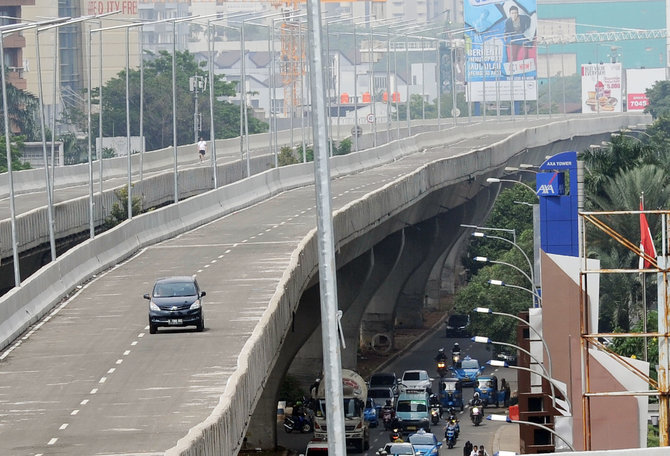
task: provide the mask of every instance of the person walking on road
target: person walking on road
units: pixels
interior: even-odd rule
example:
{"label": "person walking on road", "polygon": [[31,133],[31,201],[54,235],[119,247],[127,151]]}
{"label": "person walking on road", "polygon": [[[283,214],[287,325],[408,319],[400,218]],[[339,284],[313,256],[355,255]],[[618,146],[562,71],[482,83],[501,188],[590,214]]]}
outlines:
{"label": "person walking on road", "polygon": [[470,456],[473,448],[472,444],[469,440],[465,443],[463,451],[463,456]]}
{"label": "person walking on road", "polygon": [[200,162],[204,162],[207,147],[207,143],[201,136],[200,139],[198,143],[197,142],[198,152]]}

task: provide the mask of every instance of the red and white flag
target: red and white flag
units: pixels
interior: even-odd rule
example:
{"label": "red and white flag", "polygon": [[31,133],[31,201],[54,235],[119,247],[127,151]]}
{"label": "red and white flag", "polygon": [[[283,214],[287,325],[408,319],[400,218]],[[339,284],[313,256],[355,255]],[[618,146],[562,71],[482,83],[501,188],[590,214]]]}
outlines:
{"label": "red and white flag", "polygon": [[[641,253],[644,253],[648,256],[656,258],[656,252],[648,223],[645,214],[641,212],[640,217],[640,230],[641,234],[640,249]],[[646,269],[650,267],[651,263],[641,255],[639,261],[639,269]],[[640,199],[640,211],[644,210],[643,202]]]}

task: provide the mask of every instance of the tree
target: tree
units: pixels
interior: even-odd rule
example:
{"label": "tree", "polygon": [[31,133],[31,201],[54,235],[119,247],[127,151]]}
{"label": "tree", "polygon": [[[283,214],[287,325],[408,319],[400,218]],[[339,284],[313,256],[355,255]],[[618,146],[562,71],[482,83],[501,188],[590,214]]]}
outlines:
{"label": "tree", "polygon": [[654,119],[664,116],[670,115],[670,81],[657,81],[651,88],[646,90],[646,95],[649,101],[648,105],[645,108],[644,112],[651,114]]}
{"label": "tree", "polygon": [[[144,63],[144,132],[147,150],[153,150],[171,145],[173,133],[172,116],[172,54],[162,50],[158,55]],[[189,77],[197,76],[208,81],[208,73],[197,63],[193,54],[187,52],[176,52],[176,100],[177,144],[188,144],[194,141],[193,118],[195,103],[194,94],[189,91]],[[126,136],[126,99],[125,69],[114,78],[109,80],[102,89],[103,133],[107,136]],[[239,106],[223,101],[216,101],[214,111],[217,138],[226,138],[238,136],[240,129]],[[129,72],[130,121],[130,133],[134,136],[139,136],[140,71],[132,68]],[[225,82],[222,75],[215,75],[213,87],[215,98],[236,95],[236,83]],[[209,92],[212,88],[208,87],[198,96],[198,111],[202,116],[202,126],[210,126]],[[250,109],[248,113],[250,134],[267,131],[267,124],[254,118]],[[98,131],[99,116],[95,113],[92,117],[92,131]],[[100,100],[98,88],[91,93],[92,103],[99,104]],[[85,118],[75,113],[71,118]]]}
{"label": "tree", "polygon": [[[23,169],[30,169],[31,167],[29,163],[21,161],[22,155],[20,151],[22,150],[24,138],[23,136],[13,136],[10,146],[12,158],[12,171],[15,171]],[[6,149],[5,136],[0,136],[0,173],[8,172]]]}
{"label": "tree", "polygon": [[[23,136],[25,141],[36,141],[41,140],[41,133],[39,123],[39,99],[27,91],[19,89],[8,83],[6,86],[7,102],[10,122],[10,129],[16,129]],[[4,132],[4,114],[0,118],[0,131]],[[2,112],[2,106],[0,103],[0,112]]]}

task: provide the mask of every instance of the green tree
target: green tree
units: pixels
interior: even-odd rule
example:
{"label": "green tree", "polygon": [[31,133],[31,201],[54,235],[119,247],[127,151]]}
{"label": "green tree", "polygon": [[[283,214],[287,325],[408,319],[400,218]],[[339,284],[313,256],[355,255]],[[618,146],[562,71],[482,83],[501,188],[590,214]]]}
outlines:
{"label": "green tree", "polygon": [[[144,132],[147,150],[152,150],[172,145],[172,54],[162,51],[144,64]],[[196,97],[189,90],[189,78],[195,76],[208,81],[208,73],[197,63],[193,54],[186,52],[176,52],[176,96],[177,144],[187,144],[194,141],[193,118]],[[126,98],[125,69],[116,76],[107,82],[102,91],[103,133],[109,136],[126,136]],[[216,101],[214,109],[217,138],[238,137],[240,129],[240,107],[224,101]],[[135,136],[139,135],[140,71],[132,68],[129,72],[130,121],[130,133]],[[215,98],[234,95],[236,91],[236,83],[225,82],[222,75],[215,75],[213,87]],[[213,89],[208,86],[206,90],[199,92],[198,103],[198,110],[202,117],[202,126],[210,126],[209,91]],[[248,114],[250,134],[267,131],[267,124],[253,117],[253,111],[249,109]],[[92,103],[100,104],[99,89],[92,92]],[[98,129],[99,116],[95,113],[92,117],[93,131]],[[73,114],[72,118],[85,118]],[[208,136],[207,131],[202,134]]]}
{"label": "green tree", "polygon": [[650,103],[645,108],[644,112],[651,114],[654,119],[664,116],[670,115],[670,81],[657,81],[651,88],[646,90],[646,95]]}
{"label": "green tree", "polygon": [[[124,221],[128,218],[128,186],[125,186],[120,189],[113,191],[118,200],[119,201],[114,203],[110,212],[110,216],[106,220],[106,228],[110,228]],[[141,198],[138,196],[132,196],[132,212],[136,215],[142,211],[141,202]]]}
{"label": "green tree", "polygon": [[[21,150],[23,149],[24,136],[12,136],[12,141],[10,145],[12,160],[12,171],[31,168],[30,164],[21,160],[22,156]],[[7,159],[7,154],[5,153],[6,147],[5,137],[0,135],[0,173],[8,172]]]}
{"label": "green tree", "polygon": [[[17,129],[24,138],[24,141],[36,141],[41,140],[41,133],[39,123],[39,99],[32,94],[24,90],[18,89],[9,83],[6,84],[7,102],[10,122],[10,126]],[[0,115],[0,131],[4,132],[4,115]],[[2,104],[0,104],[0,112],[2,112]]]}

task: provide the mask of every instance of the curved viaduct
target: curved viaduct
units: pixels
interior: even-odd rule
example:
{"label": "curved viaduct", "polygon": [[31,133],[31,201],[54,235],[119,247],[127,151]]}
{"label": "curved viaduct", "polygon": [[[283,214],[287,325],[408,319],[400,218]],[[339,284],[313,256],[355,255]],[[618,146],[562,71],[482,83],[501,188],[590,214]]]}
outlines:
{"label": "curved viaduct", "polygon": [[[40,322],[10,344],[0,357],[0,453],[7,454],[137,454],[236,455],[245,436],[252,447],[272,447],[275,443],[276,400],[279,383],[290,367],[311,376],[320,369],[318,273],[311,164],[278,168],[138,217],[75,248],[41,270],[0,300],[0,335],[8,341],[36,321]],[[347,349],[343,353],[343,367],[354,367],[360,333],[366,339],[379,332],[391,335],[394,325],[417,326],[428,283],[448,283],[463,233],[459,224],[482,222],[498,192],[486,184],[486,177],[501,176],[505,166],[526,162],[541,163],[545,156],[567,150],[580,150],[618,130],[648,119],[624,114],[467,125],[405,139],[374,149],[331,159],[331,165],[339,305],[342,310]],[[157,276],[187,272],[196,272],[207,294],[205,332],[173,331],[146,334],[146,304],[140,298]]]}

